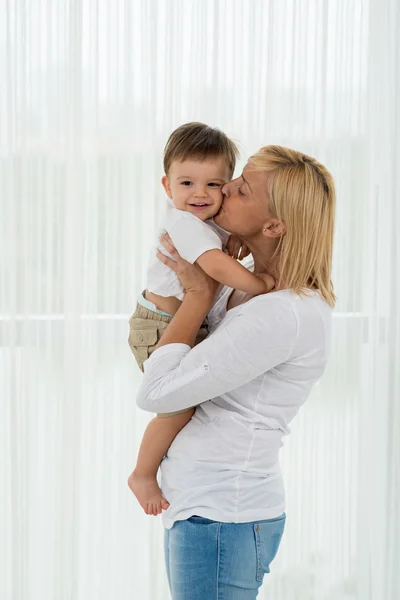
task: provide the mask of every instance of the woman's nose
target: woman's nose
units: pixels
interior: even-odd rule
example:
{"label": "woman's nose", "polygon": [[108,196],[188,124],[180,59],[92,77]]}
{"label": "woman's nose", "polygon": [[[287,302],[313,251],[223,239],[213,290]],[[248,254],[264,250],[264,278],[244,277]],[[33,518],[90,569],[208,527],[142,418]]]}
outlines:
{"label": "woman's nose", "polygon": [[230,182],[228,182],[223,185],[221,189],[222,195],[225,197],[227,197],[229,193],[229,188]]}
{"label": "woman's nose", "polygon": [[238,185],[239,178],[237,178],[229,181],[230,182],[225,183],[221,190],[223,195],[226,197],[229,197]]}

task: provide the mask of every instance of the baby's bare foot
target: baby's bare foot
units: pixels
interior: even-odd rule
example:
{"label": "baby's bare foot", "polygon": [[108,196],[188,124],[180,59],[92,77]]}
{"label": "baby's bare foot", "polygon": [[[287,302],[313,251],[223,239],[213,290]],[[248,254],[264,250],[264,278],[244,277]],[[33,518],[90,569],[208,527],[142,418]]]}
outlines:
{"label": "baby's bare foot", "polygon": [[168,509],[169,504],[163,497],[155,476],[149,475],[138,475],[134,470],[128,478],[128,485],[129,487],[136,497],[146,514],[156,516],[160,514],[164,510]]}

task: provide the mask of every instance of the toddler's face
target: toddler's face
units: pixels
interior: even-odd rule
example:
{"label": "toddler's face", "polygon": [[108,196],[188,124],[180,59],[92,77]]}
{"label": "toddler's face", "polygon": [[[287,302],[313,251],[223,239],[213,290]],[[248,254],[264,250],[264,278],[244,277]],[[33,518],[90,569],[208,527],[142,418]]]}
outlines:
{"label": "toddler's face", "polygon": [[222,195],[221,188],[230,178],[229,168],[224,157],[220,157],[213,159],[207,159],[201,162],[196,160],[174,161],[171,165],[168,175],[163,177],[162,182],[167,194],[173,201],[175,208],[193,213],[203,221],[212,217],[217,213],[222,203]]}

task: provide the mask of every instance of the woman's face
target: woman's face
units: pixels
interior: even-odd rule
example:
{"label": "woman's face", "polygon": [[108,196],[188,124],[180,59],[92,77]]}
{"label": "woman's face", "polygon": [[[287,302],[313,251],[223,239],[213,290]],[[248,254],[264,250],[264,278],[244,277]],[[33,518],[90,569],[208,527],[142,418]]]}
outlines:
{"label": "woman's face", "polygon": [[222,205],[219,211],[214,217],[214,221],[220,226],[230,232],[246,238],[248,238],[261,233],[266,222],[269,218],[268,202],[267,179],[266,174],[256,170],[248,163],[245,167],[241,176],[225,184],[222,189],[223,199]]}

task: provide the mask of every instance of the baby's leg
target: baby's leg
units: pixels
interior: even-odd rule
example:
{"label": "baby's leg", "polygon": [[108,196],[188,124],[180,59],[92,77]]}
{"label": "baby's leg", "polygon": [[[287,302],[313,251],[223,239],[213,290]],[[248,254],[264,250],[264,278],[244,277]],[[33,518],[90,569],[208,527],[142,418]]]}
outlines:
{"label": "baby's leg", "polygon": [[180,431],[189,421],[194,413],[194,409],[192,408],[180,413],[163,417],[157,416],[150,422],[145,431],[139,451],[136,467],[128,479],[128,485],[147,514],[156,516],[169,507],[168,503],[162,496],[156,477],[159,466],[168,449],[176,436]]}

